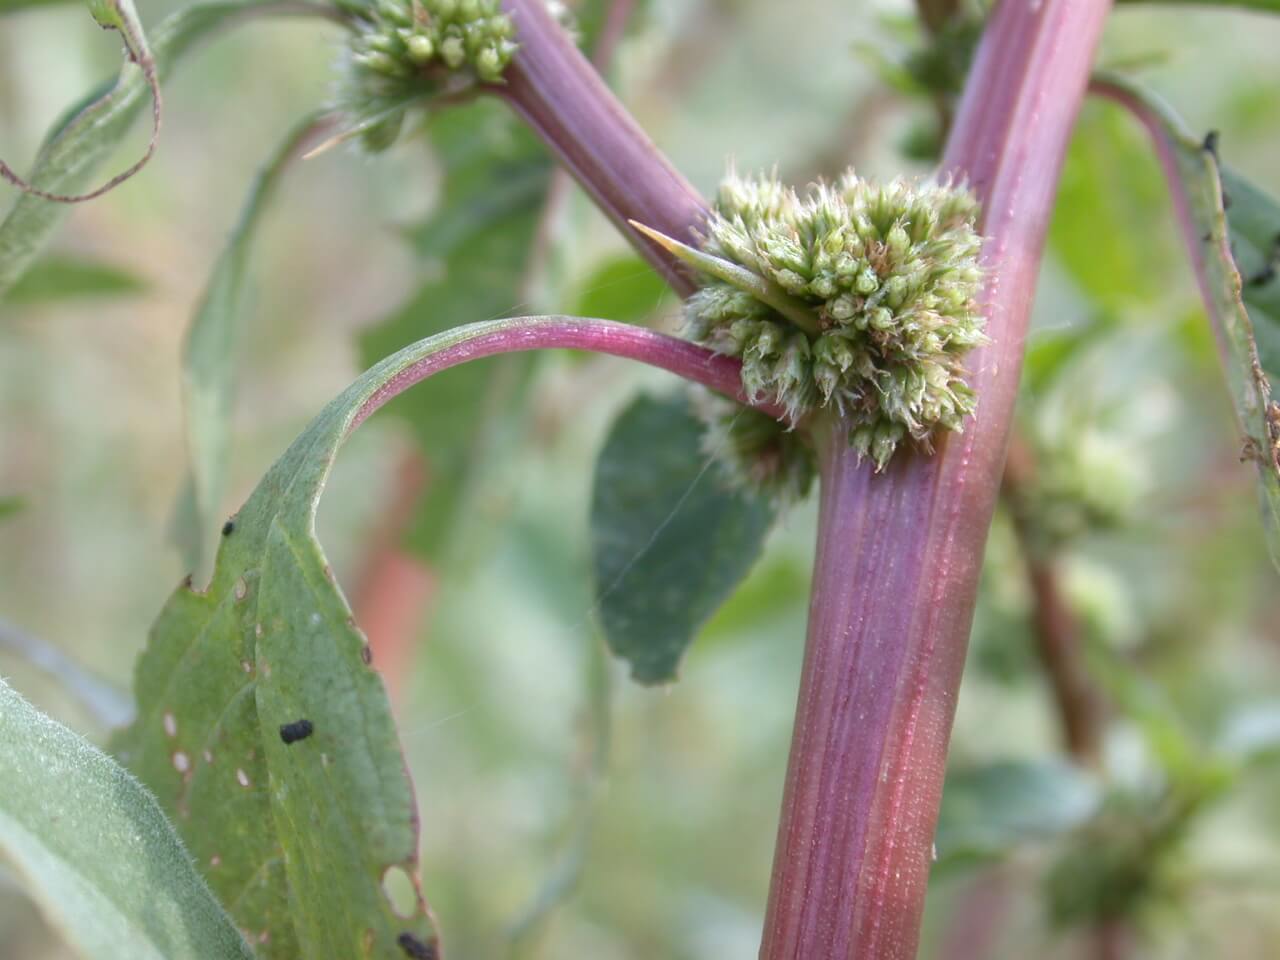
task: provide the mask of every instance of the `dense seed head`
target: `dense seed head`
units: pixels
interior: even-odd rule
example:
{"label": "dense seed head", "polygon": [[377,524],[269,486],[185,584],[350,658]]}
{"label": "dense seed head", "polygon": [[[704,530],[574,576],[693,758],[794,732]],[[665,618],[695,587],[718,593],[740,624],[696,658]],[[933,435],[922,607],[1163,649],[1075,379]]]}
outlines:
{"label": "dense seed head", "polygon": [[[901,441],[908,438],[927,451],[937,429],[959,431],[975,407],[975,396],[964,379],[963,355],[984,341],[984,319],[976,301],[983,275],[978,260],[982,241],[974,229],[979,205],[969,190],[945,182],[896,180],[879,185],[850,173],[834,184],[816,184],[803,196],[771,177],[743,178],[731,172],[720,188],[716,208],[706,224],[704,252],[746,268],[768,283],[792,308],[787,315],[722,279],[709,278],[687,303],[687,335],[719,352],[743,358],[743,384],[749,394],[773,395],[796,420],[819,407],[831,407],[851,421],[851,441],[881,469]],[[797,312],[810,311],[813,321],[803,329],[794,322]]]}

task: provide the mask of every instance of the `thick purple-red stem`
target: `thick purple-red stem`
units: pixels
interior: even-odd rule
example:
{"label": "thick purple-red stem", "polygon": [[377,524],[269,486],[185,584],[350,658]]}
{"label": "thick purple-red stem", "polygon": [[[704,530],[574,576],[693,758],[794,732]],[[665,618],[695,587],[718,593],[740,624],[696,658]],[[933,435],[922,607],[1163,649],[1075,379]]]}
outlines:
{"label": "thick purple-red stem", "polygon": [[1109,4],[1104,0],[1003,0],[992,15],[968,81],[942,168],[968,180],[983,200],[988,276],[984,297],[992,345],[973,354],[971,381],[981,399],[976,420],[932,457],[898,457],[882,475],[875,475],[847,444],[845,424],[832,420],[820,438],[822,500],[808,639],[761,956],[770,960],[807,960],[814,957],[904,960],[915,956],[951,728],[986,537],[1000,483],[1032,295],[1061,164]]}
{"label": "thick purple-red stem", "polygon": [[640,235],[627,223],[632,218],[666,235],[687,242],[696,242],[693,231],[706,215],[706,202],[668,161],[607,87],[598,73],[549,14],[543,0],[504,0],[503,5],[515,21],[520,48],[505,72],[505,85],[493,88],[519,112],[630,241],[683,297],[697,286],[689,272],[662,249]]}

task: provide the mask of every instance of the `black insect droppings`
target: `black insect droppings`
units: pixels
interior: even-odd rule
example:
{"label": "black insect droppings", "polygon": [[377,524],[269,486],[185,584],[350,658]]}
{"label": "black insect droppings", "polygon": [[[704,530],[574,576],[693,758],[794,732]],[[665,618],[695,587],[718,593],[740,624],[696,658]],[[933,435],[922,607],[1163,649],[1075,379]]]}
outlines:
{"label": "black insect droppings", "polygon": [[314,731],[314,727],[311,721],[306,719],[301,719],[293,722],[282,724],[279,729],[281,739],[287,745],[308,738]]}
{"label": "black insect droppings", "polygon": [[365,665],[371,665],[373,660],[373,653],[370,645],[366,643],[361,647],[361,658]]}
{"label": "black insect droppings", "polygon": [[1214,157],[1215,161],[1218,160],[1219,131],[1215,130],[1210,130],[1205,135],[1202,142],[1202,149],[1209,153]]}
{"label": "black insect droppings", "polygon": [[405,954],[414,960],[438,960],[438,952],[435,941],[423,942],[409,932],[404,932],[398,936],[397,943]]}
{"label": "black insect droppings", "polygon": [[235,523],[233,519],[228,519],[223,526],[221,532],[224,537],[228,536],[235,530]]}

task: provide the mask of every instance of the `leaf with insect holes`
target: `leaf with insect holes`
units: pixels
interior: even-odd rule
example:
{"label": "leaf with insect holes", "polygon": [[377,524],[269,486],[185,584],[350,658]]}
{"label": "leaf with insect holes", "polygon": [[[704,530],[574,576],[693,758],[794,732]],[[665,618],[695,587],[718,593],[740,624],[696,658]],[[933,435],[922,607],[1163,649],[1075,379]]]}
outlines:
{"label": "leaf with insect holes", "polygon": [[433,924],[413,881],[412,906],[393,908],[390,893],[403,890],[416,868],[417,812],[384,688],[314,532],[315,511],[338,449],[353,426],[393,395],[439,371],[474,358],[544,346],[579,346],[636,358],[690,375],[723,391],[736,389],[738,373],[731,362],[683,341],[619,324],[567,317],[525,317],[457,327],[412,345],[374,366],[325,408],[281,457],[226,527],[208,588],[179,587],[160,614],[135,671],[138,720],[118,738],[120,756],[154,792],[175,821],[214,890],[264,958],[396,957],[407,951],[434,952]]}
{"label": "leaf with insect holes", "polygon": [[[1203,298],[1219,346],[1238,423],[1244,436],[1244,456],[1256,463],[1268,545],[1273,562],[1280,568],[1280,407],[1273,401],[1269,379],[1260,359],[1253,322],[1244,298],[1258,274],[1251,274],[1247,287],[1240,270],[1255,268],[1233,260],[1232,242],[1239,246],[1250,238],[1238,228],[1229,229],[1215,138],[1200,140],[1191,136],[1169,106],[1127,79],[1112,75],[1095,77],[1094,87],[1131,110],[1150,132],[1169,182]],[[1242,192],[1243,181],[1233,175],[1235,189]]]}
{"label": "leaf with insect holes", "polygon": [[206,572],[208,540],[218,529],[225,487],[238,358],[236,345],[248,308],[248,284],[251,271],[253,242],[260,221],[291,157],[315,126],[318,118],[311,115],[298,124],[255,178],[239,218],[215,266],[187,332],[182,359],[182,389],[189,471],[180,499],[174,535],[182,548],[186,570]]}
{"label": "leaf with insect holes", "polygon": [[592,568],[596,603],[605,638],[613,652],[629,662],[634,680],[648,685],[674,680],[679,661],[698,631],[743,580],[758,557],[776,513],[770,500],[733,488],[721,465],[702,450],[703,427],[683,394],[665,398],[640,396],[617,418],[596,462],[591,509]]}
{"label": "leaf with insect holes", "polygon": [[75,733],[38,711],[0,679],[0,853],[26,877],[26,887],[43,911],[84,957],[116,957],[143,960],[250,960],[253,954],[193,866],[176,833],[149,792],[113,760]]}
{"label": "leaf with insect holes", "polygon": [[[95,171],[123,140],[150,96],[147,80],[139,66],[128,61],[117,79],[68,110],[56,124],[39,153],[27,179],[36,189],[58,194],[72,194],[86,187]],[[245,18],[273,13],[277,8],[262,0],[228,0],[197,4],[175,12],[158,25],[150,37],[150,54],[161,80],[196,44],[224,26]],[[0,225],[0,298],[5,294],[47,246],[71,207],[22,193]],[[317,16],[324,11],[317,5]]]}
{"label": "leaf with insect holes", "polygon": [[184,584],[172,597],[156,623],[136,670],[137,720],[119,739],[120,756],[156,794],[177,825],[209,882],[262,958],[404,957],[400,938],[424,945],[435,942],[432,922],[420,895],[406,917],[397,915],[383,888],[386,877],[415,876],[417,848],[416,807],[383,684],[368,661],[368,649],[313,533],[314,512],[333,459],[358,410],[388,380],[440,344],[435,340],[412,348],[373,368],[327,407],[272,468],[224,531],[211,583],[203,592]]}

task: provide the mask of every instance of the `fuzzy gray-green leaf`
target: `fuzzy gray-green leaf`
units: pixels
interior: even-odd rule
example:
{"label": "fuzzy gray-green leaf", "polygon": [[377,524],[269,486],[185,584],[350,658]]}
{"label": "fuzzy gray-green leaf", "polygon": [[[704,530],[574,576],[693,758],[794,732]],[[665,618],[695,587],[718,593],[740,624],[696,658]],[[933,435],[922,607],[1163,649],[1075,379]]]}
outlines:
{"label": "fuzzy gray-green leaf", "polygon": [[251,960],[253,954],[200,876],[153,796],[118,764],[75,733],[36,710],[0,680],[0,850],[25,876],[34,899],[85,957],[139,960]]}
{"label": "fuzzy gray-green leaf", "polygon": [[612,651],[630,663],[635,680],[649,685],[673,680],[680,659],[698,631],[745,577],[759,555],[775,514],[769,500],[733,488],[718,461],[710,461],[701,448],[702,424],[691,411],[687,399],[682,395],[663,399],[641,395],[617,418],[596,463],[591,516],[594,587],[600,622]]}

